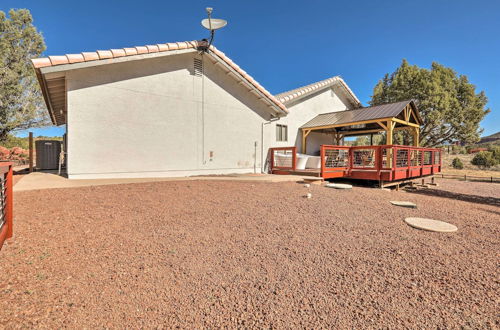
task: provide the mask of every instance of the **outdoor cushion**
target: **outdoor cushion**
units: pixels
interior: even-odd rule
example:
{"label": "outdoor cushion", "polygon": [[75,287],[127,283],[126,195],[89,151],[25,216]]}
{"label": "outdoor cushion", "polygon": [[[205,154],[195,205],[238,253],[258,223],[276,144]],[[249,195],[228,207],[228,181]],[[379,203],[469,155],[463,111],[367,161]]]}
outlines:
{"label": "outdoor cushion", "polygon": [[306,169],[306,164],[308,160],[309,156],[301,154],[297,154],[296,161],[296,169],[301,170]]}
{"label": "outdoor cushion", "polygon": [[306,164],[306,168],[315,169],[320,169],[321,167],[321,157],[317,156],[308,156],[308,159]]}

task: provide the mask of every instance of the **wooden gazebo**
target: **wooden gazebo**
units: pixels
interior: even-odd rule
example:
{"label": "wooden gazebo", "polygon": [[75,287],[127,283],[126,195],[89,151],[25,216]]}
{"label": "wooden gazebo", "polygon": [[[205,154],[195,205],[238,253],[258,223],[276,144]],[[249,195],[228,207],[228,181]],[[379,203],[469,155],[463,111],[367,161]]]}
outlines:
{"label": "wooden gazebo", "polygon": [[312,119],[301,127],[302,137],[302,153],[306,154],[307,137],[313,131],[333,134],[337,145],[340,145],[342,138],[349,136],[355,136],[379,133],[385,131],[387,136],[386,145],[393,145],[393,132],[397,130],[407,130],[412,133],[414,146],[419,146],[419,131],[422,121],[414,101],[403,101],[401,102],[343,111],[321,114]]}
{"label": "wooden gazebo", "polygon": [[[297,154],[297,146],[289,147],[271,148],[271,172],[277,174],[297,174],[319,176],[326,179],[340,177],[368,180],[378,180],[382,187],[387,182],[391,182],[432,175],[441,171],[441,150],[436,148],[425,148],[419,147],[420,127],[423,124],[416,105],[413,101],[404,101],[395,103],[344,111],[321,114],[301,126],[302,138],[301,154]],[[386,145],[352,146],[342,146],[341,141],[345,137],[380,133],[386,131]],[[320,156],[307,155],[307,138],[312,131],[330,134],[334,136],[336,145],[320,145]],[[393,133],[398,130],[409,130],[413,138],[413,146],[393,145]]]}

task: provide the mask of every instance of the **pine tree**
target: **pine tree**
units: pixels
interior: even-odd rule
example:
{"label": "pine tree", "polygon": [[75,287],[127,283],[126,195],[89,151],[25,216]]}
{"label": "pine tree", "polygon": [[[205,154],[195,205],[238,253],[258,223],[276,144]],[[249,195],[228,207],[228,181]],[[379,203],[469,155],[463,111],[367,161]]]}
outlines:
{"label": "pine tree", "polygon": [[[483,91],[476,93],[474,85],[470,83],[465,75],[458,75],[453,69],[445,67],[437,63],[432,63],[431,69],[420,68],[403,60],[401,65],[394,73],[385,75],[374,88],[371,105],[376,105],[412,99],[416,102],[424,123],[421,129],[420,140],[421,145],[430,146],[435,146],[454,141],[473,143],[478,141],[482,131],[479,124],[490,110],[486,108],[487,99]],[[395,144],[405,138],[404,133],[400,133],[399,136],[395,136]]]}
{"label": "pine tree", "polygon": [[33,25],[33,20],[29,10],[25,9],[9,10],[9,18],[4,12],[0,11],[0,141],[5,141],[8,135],[12,131],[47,125],[49,121],[43,100],[34,71],[30,63],[31,58],[39,57],[45,49],[45,44],[42,36]]}

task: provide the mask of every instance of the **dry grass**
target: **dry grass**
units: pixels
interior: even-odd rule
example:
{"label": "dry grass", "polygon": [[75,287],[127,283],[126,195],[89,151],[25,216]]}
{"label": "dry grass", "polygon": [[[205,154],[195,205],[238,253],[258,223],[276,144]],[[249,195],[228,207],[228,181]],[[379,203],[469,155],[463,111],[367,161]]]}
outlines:
{"label": "dry grass", "polygon": [[[476,176],[489,177],[500,177],[500,164],[487,170],[480,169],[476,166],[471,164],[471,161],[475,154],[449,154],[443,151],[443,157],[442,166],[443,164],[442,172],[443,174],[458,175]],[[454,169],[451,165],[454,158],[459,158],[462,162],[464,166],[464,169]]]}

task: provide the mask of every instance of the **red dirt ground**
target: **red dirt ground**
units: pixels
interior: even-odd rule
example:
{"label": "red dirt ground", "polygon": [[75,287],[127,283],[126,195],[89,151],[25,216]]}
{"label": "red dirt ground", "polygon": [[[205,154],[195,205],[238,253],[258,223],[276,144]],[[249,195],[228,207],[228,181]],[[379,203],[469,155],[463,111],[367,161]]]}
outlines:
{"label": "red dirt ground", "polygon": [[[409,193],[359,187],[344,192],[316,185],[306,189],[302,184],[208,181],[179,181],[18,192],[15,196],[15,237],[0,251],[0,327],[87,328],[213,327],[402,328],[499,328],[500,185],[441,180],[438,188]],[[402,220],[408,216],[430,217],[449,221],[460,228],[456,233],[432,233],[409,228]],[[414,210],[389,205],[389,200],[406,200],[416,202],[420,208]],[[302,197],[310,190],[312,199]]]}

